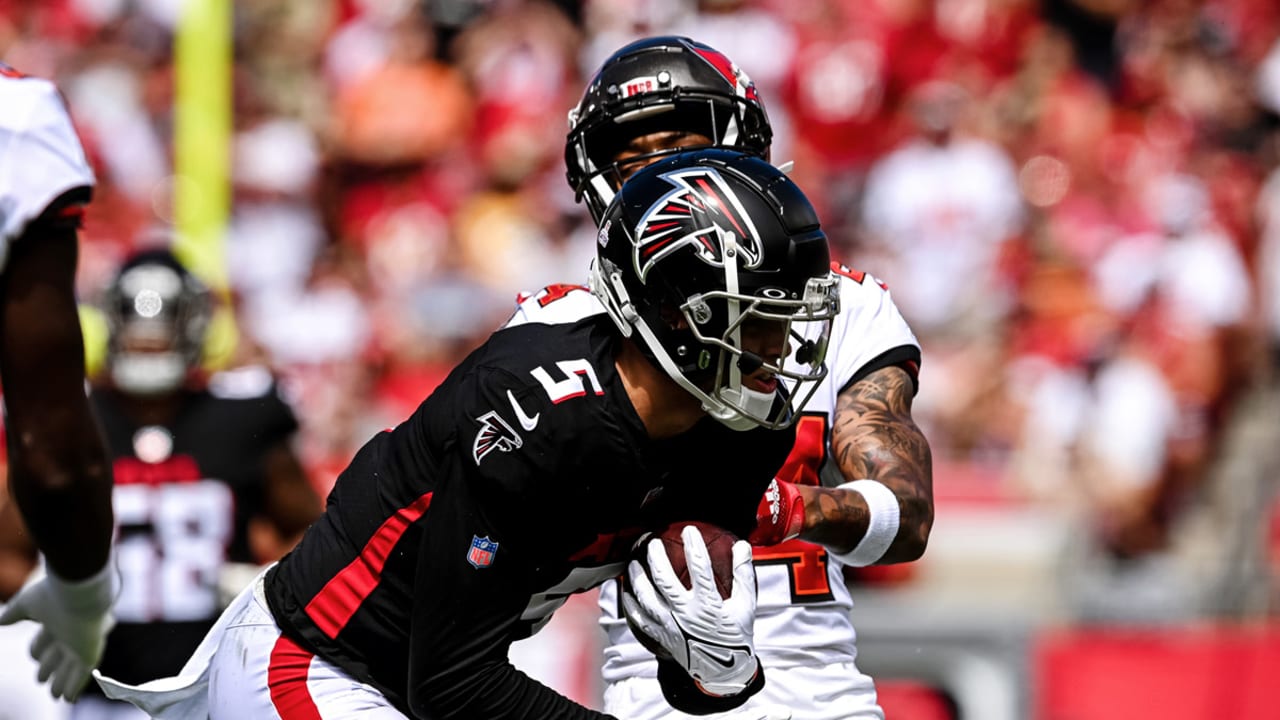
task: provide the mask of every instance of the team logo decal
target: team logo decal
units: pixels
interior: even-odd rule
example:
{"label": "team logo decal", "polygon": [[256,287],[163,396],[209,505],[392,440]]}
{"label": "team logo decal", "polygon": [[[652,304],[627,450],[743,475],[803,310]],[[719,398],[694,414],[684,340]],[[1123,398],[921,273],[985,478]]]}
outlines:
{"label": "team logo decal", "polygon": [[657,76],[643,76],[630,79],[621,84],[619,88],[622,98],[628,98],[637,95],[655,91],[659,88],[659,82]]}
{"label": "team logo decal", "polygon": [[476,419],[481,426],[473,443],[473,458],[478,466],[484,457],[495,449],[501,452],[509,452],[522,446],[523,442],[520,436],[493,410]]}
{"label": "team logo decal", "polygon": [[491,540],[488,536],[482,537],[475,535],[472,540],[467,556],[467,561],[477,569],[485,568],[492,565],[499,543]]}
{"label": "team logo decal", "polygon": [[716,170],[709,168],[693,168],[674,171],[661,177],[675,187],[647,210],[637,226],[634,260],[636,272],[642,281],[657,261],[680,248],[691,246],[704,262],[717,267],[724,267],[724,234],[731,233],[736,239],[739,265],[748,269],[757,267],[761,261],[762,244],[757,231],[738,198]]}

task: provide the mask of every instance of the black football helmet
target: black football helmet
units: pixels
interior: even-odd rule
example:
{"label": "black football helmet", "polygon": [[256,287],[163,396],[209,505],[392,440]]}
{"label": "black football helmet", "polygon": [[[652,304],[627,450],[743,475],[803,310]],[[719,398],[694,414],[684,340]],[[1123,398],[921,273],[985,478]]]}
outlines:
{"label": "black football helmet", "polygon": [[139,395],[156,395],[168,393],[180,387],[201,362],[203,347],[212,312],[211,294],[206,286],[187,270],[168,249],[152,249],[137,253],[127,260],[104,293],[102,305],[108,326],[107,369],[114,385],[124,392]]}
{"label": "black football helmet", "polygon": [[[606,59],[590,82],[578,106],[569,112],[569,129],[565,152],[568,181],[579,201],[584,199],[594,221],[598,222],[625,175],[614,157],[633,139],[649,133],[664,131],[696,132],[711,139],[711,147],[731,148],[767,158],[773,133],[764,107],[750,78],[718,50],[681,36],[658,36],[631,42]],[[677,151],[671,150],[626,159],[629,164]]]}
{"label": "black football helmet", "polygon": [[[758,426],[781,428],[793,423],[826,373],[824,361],[831,322],[839,311],[837,283],[831,272],[827,240],[812,206],[798,186],[764,159],[734,151],[706,149],[675,154],[645,167],[627,181],[606,210],[598,234],[597,255],[590,274],[590,287],[624,335],[633,338],[651,361],[701,401],[708,414],[732,428],[742,430]],[[743,380],[762,368],[774,380],[772,393],[750,388]],[[759,355],[744,338],[777,337],[776,352]]]}

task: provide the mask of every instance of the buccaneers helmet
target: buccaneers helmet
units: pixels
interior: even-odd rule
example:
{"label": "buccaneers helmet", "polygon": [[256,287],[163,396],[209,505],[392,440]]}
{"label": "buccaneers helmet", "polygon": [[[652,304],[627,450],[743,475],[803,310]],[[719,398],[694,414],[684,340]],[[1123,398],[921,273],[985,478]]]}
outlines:
{"label": "buccaneers helmet", "polygon": [[212,310],[210,293],[206,286],[191,274],[169,250],[153,249],[134,254],[121,268],[105,292],[103,307],[108,326],[107,368],[114,385],[124,392],[140,395],[155,395],[171,392],[183,384],[191,371],[199,366]]}
{"label": "buccaneers helmet", "polygon": [[[675,154],[643,168],[628,180],[607,208],[598,233],[597,254],[591,270],[590,287],[624,335],[634,339],[648,359],[699,400],[710,415],[737,431],[759,426],[778,428],[792,424],[826,373],[824,360],[831,322],[838,311],[837,283],[831,273],[827,240],[811,204],[795,184],[765,160],[736,151],[706,149]],[[769,393],[750,386],[762,371]],[[771,338],[762,351],[759,338]]]}
{"label": "buccaneers helmet", "polygon": [[[697,133],[712,139],[710,147],[733,148],[766,158],[773,134],[765,109],[750,78],[723,54],[706,45],[681,36],[657,36],[629,43],[605,60],[589,84],[578,106],[569,112],[569,129],[565,152],[568,181],[579,201],[584,199],[596,223],[625,176],[615,157],[633,139],[653,132],[670,131]],[[676,150],[626,158],[626,164],[638,163]]]}

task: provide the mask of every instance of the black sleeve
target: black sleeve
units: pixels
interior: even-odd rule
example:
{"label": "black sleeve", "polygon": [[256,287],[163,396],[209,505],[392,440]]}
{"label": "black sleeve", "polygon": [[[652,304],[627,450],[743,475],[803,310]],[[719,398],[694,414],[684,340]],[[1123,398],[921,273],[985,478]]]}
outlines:
{"label": "black sleeve", "polygon": [[77,231],[81,228],[83,217],[83,207],[92,200],[92,188],[88,186],[79,186],[66,191],[52,200],[41,214],[30,222],[23,234],[38,237],[43,233]]}
{"label": "black sleeve", "polygon": [[[410,629],[409,706],[415,716],[435,720],[482,718],[496,720],[511,718],[577,720],[603,720],[610,717],[580,706],[517,670],[508,660],[509,647],[521,626],[521,616],[530,602],[540,549],[511,526],[510,513],[519,509],[525,489],[538,486],[543,461],[525,445],[534,435],[520,426],[508,409],[506,421],[489,416],[490,428],[476,420],[510,404],[500,373],[465,380],[456,397],[467,398],[450,411],[460,428],[454,454],[445,460],[446,474],[423,520],[423,538],[415,581],[413,621]],[[472,547],[485,541],[492,556],[474,557]],[[544,415],[538,430],[553,434],[557,425]],[[514,446],[518,435],[521,451],[503,450],[500,443]],[[499,466],[504,479],[494,483],[490,477]],[[481,431],[497,435],[475,441]]]}
{"label": "black sleeve", "polygon": [[782,466],[795,442],[795,426],[777,431],[760,428],[744,431],[735,431],[710,418],[704,420],[673,449],[671,456],[681,458],[671,474],[681,479],[668,485],[677,485],[676,491],[665,496],[665,520],[701,520],[717,524],[744,538],[754,529],[759,502],[768,485]]}
{"label": "black sleeve", "polygon": [[918,391],[918,379],[921,360],[921,353],[918,347],[911,345],[902,345],[886,351],[877,356],[865,364],[841,387],[839,392],[842,393],[873,372],[882,368],[894,366],[902,367],[911,377],[913,388],[913,394]]}
{"label": "black sleeve", "polygon": [[659,658],[657,677],[663,693],[671,707],[681,712],[696,715],[705,715],[730,711],[742,705],[751,697],[763,689],[765,681],[763,664],[747,688],[735,695],[720,697],[708,694],[700,690],[691,676],[674,660]]}
{"label": "black sleeve", "polygon": [[[780,430],[755,429],[743,432],[731,430],[712,420],[695,430],[699,434],[690,437],[702,451],[687,453],[680,471],[691,473],[683,485],[684,493],[672,496],[673,504],[667,511],[674,519],[687,518],[692,509],[694,519],[709,520],[745,538],[754,527],[757,506],[768,484],[781,466],[795,440],[795,428]],[[718,698],[700,690],[691,676],[674,660],[659,658],[657,676],[663,693],[671,707],[688,714],[703,715],[729,711],[742,705],[764,687],[764,666],[743,693]]]}

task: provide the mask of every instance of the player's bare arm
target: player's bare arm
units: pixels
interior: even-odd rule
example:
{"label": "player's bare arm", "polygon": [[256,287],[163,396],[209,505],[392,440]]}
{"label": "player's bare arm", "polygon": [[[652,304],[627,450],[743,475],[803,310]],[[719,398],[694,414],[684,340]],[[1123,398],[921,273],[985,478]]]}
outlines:
{"label": "player's bare arm", "polygon": [[[911,416],[914,384],[907,371],[895,365],[874,371],[839,394],[832,432],[832,444],[837,464],[847,480],[866,478],[878,481],[892,490],[900,506],[899,528],[894,540],[877,564],[908,562],[919,558],[924,553],[933,522],[932,461],[928,441]],[[804,500],[805,516],[801,537],[841,552],[851,550],[866,532],[868,521],[867,501],[860,493],[840,489],[800,486],[798,490]]]}
{"label": "player's bare arm", "polygon": [[100,570],[106,563],[112,529],[110,468],[99,431],[89,408],[84,386],[84,350],[73,286],[77,257],[77,241],[74,225],[40,220],[12,249],[0,291],[0,373],[4,377],[10,451],[10,490],[24,514],[28,527],[55,572],[66,580],[81,580]]}

